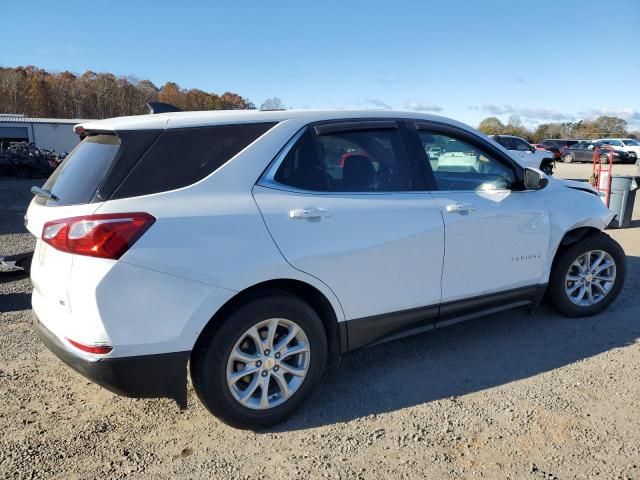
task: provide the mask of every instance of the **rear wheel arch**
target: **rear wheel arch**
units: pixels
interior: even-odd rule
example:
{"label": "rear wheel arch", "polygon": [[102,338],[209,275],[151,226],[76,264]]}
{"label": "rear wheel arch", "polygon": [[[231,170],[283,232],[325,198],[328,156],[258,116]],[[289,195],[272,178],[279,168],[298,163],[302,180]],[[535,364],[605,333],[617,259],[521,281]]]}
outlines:
{"label": "rear wheel arch", "polygon": [[317,288],[300,280],[286,279],[277,279],[263,282],[252,286],[236,294],[223,305],[212,317],[200,333],[193,347],[192,354],[199,348],[199,343],[210,336],[231,313],[241,306],[257,299],[283,293],[291,295],[305,302],[315,311],[322,321],[325,331],[328,344],[328,366],[337,366],[340,355],[344,351],[347,344],[346,331],[341,329],[334,308],[328,298]]}

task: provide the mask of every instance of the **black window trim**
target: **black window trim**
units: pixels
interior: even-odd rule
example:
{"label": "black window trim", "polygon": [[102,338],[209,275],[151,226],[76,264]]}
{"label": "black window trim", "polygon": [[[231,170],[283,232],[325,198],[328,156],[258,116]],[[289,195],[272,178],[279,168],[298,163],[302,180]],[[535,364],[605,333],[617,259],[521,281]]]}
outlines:
{"label": "black window trim", "polygon": [[[410,138],[406,131],[405,123],[416,119],[392,118],[359,118],[335,119],[312,122],[304,126],[293,135],[289,141],[285,144],[259,178],[256,185],[277,190],[299,194],[318,195],[385,195],[423,193],[429,190],[425,189],[424,177],[420,172],[418,162],[412,152],[414,148],[409,145]],[[314,144],[317,148],[316,138],[321,135],[362,130],[382,130],[389,129],[398,131],[405,159],[408,165],[409,173],[413,187],[409,190],[361,192],[319,191],[301,189],[276,181],[275,176],[277,171],[289,152],[306,132],[310,131],[313,137]]]}
{"label": "black window trim", "polygon": [[[514,171],[516,181],[510,191],[519,191],[524,190],[524,168],[511,158],[481,137],[463,129],[452,125],[434,121],[414,119],[405,123],[419,143],[419,130],[426,130],[451,136],[466,142],[490,154],[493,158]],[[477,190],[440,190],[437,186],[434,173],[429,162],[426,162],[426,153],[420,163],[425,166],[422,170],[425,176],[425,184],[433,186],[432,191],[472,192]]]}

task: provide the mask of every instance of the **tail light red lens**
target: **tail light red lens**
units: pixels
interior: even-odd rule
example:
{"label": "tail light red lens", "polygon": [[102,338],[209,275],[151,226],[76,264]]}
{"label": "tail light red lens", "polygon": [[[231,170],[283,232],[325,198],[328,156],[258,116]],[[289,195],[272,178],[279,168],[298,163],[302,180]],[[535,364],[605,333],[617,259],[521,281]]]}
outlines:
{"label": "tail light red lens", "polygon": [[146,213],[133,213],[101,214],[69,218],[47,222],[43,226],[42,240],[59,250],[75,254],[112,259],[119,259],[140,237],[155,221],[154,217]]}
{"label": "tail light red lens", "polygon": [[88,345],[66,338],[66,339],[70,344],[78,349],[88,353],[99,354],[107,354],[111,352],[113,348],[111,346],[103,345]]}

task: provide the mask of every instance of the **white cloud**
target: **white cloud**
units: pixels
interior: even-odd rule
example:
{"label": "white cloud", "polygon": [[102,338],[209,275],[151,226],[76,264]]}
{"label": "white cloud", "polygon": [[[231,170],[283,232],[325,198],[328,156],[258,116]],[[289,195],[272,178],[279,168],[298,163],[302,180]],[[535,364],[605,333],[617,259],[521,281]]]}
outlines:
{"label": "white cloud", "polygon": [[439,106],[429,102],[426,102],[413,99],[415,100],[410,100],[405,103],[405,109],[416,111],[427,112],[441,112],[443,109]]}
{"label": "white cloud", "polygon": [[564,121],[571,121],[576,119],[575,115],[560,112],[554,109],[542,108],[525,108],[519,107],[517,108],[510,105],[506,105],[500,106],[492,104],[486,104],[481,107],[483,112],[493,115],[518,115],[523,118],[531,120]]}
{"label": "white cloud", "polygon": [[628,122],[633,123],[640,122],[640,111],[630,108],[621,108],[601,107],[603,108],[589,109],[578,113],[579,116],[588,119],[593,119],[602,116],[612,116],[624,119]]}
{"label": "white cloud", "polygon": [[381,100],[376,98],[369,98],[365,100],[365,102],[377,108],[387,109],[388,110],[392,108],[389,105],[385,103]]}

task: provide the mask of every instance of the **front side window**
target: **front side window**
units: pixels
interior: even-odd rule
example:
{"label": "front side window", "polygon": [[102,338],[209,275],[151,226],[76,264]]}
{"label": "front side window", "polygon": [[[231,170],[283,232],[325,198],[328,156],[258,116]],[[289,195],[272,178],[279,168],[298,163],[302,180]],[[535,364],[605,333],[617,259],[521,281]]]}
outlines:
{"label": "front side window", "polygon": [[399,132],[395,129],[369,129],[365,130],[338,131],[314,137],[310,130],[304,133],[283,160],[274,177],[276,182],[304,190],[342,192],[384,192],[407,191],[412,189],[411,176]]}
{"label": "front side window", "polygon": [[637,141],[632,139],[627,139],[623,142],[625,142],[627,146],[640,146],[640,142]]}
{"label": "front side window", "polygon": [[513,169],[497,160],[482,150],[462,140],[446,134],[424,130],[419,130],[419,137],[427,155],[427,159],[433,172],[439,190],[488,190],[509,189],[516,179]]}

